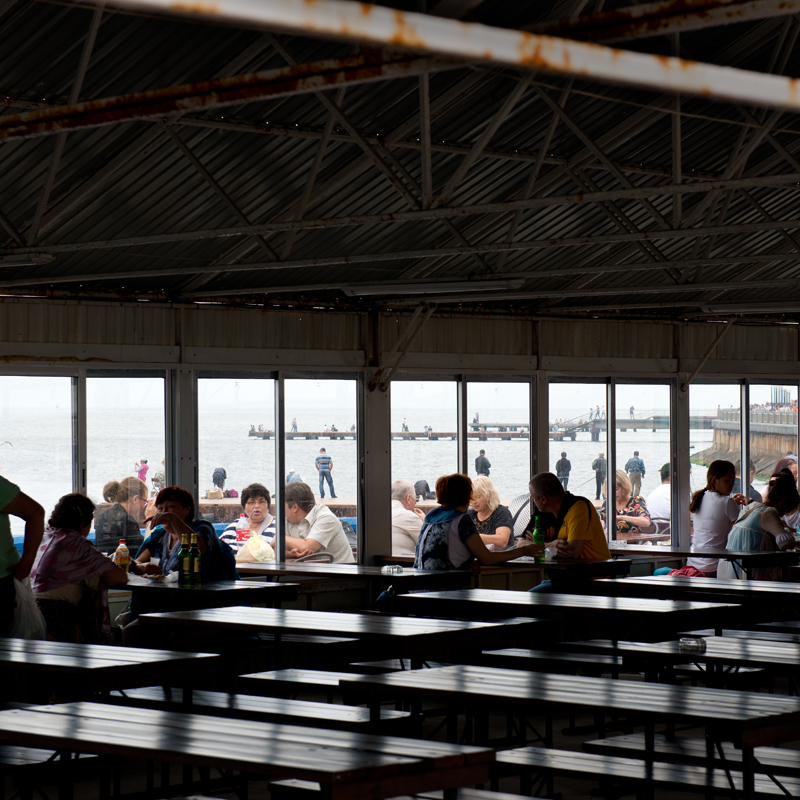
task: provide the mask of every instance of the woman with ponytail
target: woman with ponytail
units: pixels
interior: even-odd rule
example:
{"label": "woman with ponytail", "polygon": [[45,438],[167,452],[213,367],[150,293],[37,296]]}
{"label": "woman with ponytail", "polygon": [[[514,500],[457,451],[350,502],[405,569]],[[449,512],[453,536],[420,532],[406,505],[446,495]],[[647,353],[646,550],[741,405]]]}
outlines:
{"label": "woman with ponytail", "polygon": [[[693,528],[692,549],[695,553],[707,550],[720,550],[725,548],[729,533],[739,514],[739,506],[748,502],[741,493],[730,497],[736,475],[734,464],[723,460],[714,460],[707,470],[707,486],[693,494],[688,508],[693,516]],[[711,577],[716,577],[719,559],[698,557],[692,557],[687,560],[687,566],[692,566]]]}

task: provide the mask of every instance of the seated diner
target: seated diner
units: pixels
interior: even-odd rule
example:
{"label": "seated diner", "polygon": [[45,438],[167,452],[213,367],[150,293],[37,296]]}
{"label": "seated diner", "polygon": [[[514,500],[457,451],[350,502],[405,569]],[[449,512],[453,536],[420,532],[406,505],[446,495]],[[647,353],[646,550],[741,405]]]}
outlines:
{"label": "seated diner", "polygon": [[[795,545],[795,532],[785,525],[781,517],[794,511],[800,503],[797,487],[791,474],[781,473],[770,483],[766,499],[763,503],[753,502],[744,510],[728,535],[727,550],[750,551],[774,551],[788,549]],[[746,578],[744,572],[739,565],[731,561],[720,562],[717,574],[719,578]],[[780,580],[781,572],[780,567],[752,569],[752,578],[759,580]]]}
{"label": "seated diner", "polygon": [[512,548],[515,543],[512,535],[513,519],[508,508],[500,503],[499,493],[489,477],[480,474],[473,482],[473,493],[469,513],[482,540],[490,550],[502,550]]}
{"label": "seated diner", "polygon": [[467,513],[473,493],[473,483],[467,475],[458,473],[440,477],[436,483],[436,496],[439,506],[427,513],[417,544],[414,566],[419,569],[442,570],[467,569],[475,559],[482,565],[488,566],[502,563],[523,556],[534,556],[545,552],[542,544],[526,543],[518,547],[501,551],[490,551],[484,543],[471,516]]}
{"label": "seated diner", "polygon": [[262,536],[271,546],[276,534],[275,525],[275,517],[270,513],[271,501],[270,493],[265,486],[259,483],[253,483],[241,490],[240,501],[247,525],[246,530],[240,530],[240,520],[235,521],[228,525],[220,537],[222,541],[227,543],[234,552],[238,552],[253,533]]}
{"label": "seated diner", "polygon": [[135,553],[144,541],[140,528],[139,517],[148,500],[148,489],[145,483],[137,477],[126,477],[119,481],[111,481],[104,486],[103,495],[112,505],[98,513],[95,522],[95,542],[97,549],[104,553],[114,553],[121,539],[125,539],[131,553]]}
{"label": "seated diner", "polygon": [[[197,534],[198,547],[201,553],[201,581],[232,580],[237,578],[233,553],[230,547],[219,539],[213,526],[205,520],[195,518],[195,504],[191,493],[179,486],[169,486],[160,491],[155,500],[155,514],[147,520],[152,531],[136,555],[135,562],[140,571],[151,574],[168,573],[176,570],[182,535]],[[153,558],[159,558],[158,565],[151,563]]]}
{"label": "seated diner", "polygon": [[92,525],[95,508],[94,503],[84,495],[75,493],[61,497],[50,516],[31,574],[31,585],[47,625],[48,639],[61,642],[109,643],[111,635],[107,593],[109,588],[124,586],[128,580],[126,572],[97,550],[87,538]]}
{"label": "seated diner", "polygon": [[340,521],[325,504],[317,504],[312,490],[306,483],[298,481],[285,485],[285,511],[286,527],[285,546],[287,558],[296,558],[319,553],[330,553],[334,563],[355,563],[352,549]]}
{"label": "seated diner", "polygon": [[[616,470],[615,491],[616,513],[616,539],[624,541],[635,537],[640,533],[650,533],[656,530],[651,521],[645,499],[639,495],[633,495],[633,486],[627,474],[621,469]],[[599,510],[601,522],[606,523],[606,508],[605,503]],[[608,480],[604,486],[604,497],[608,497]]]}

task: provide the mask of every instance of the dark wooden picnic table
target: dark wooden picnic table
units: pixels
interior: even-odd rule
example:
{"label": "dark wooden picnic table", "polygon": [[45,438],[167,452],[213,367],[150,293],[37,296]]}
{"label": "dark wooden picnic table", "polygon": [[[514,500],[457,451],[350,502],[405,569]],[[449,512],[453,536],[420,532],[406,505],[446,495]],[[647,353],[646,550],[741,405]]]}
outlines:
{"label": "dark wooden picnic table", "polygon": [[710,685],[724,686],[726,673],[732,668],[749,667],[763,668],[775,674],[794,675],[800,670],[800,644],[761,639],[718,636],[701,636],[707,649],[703,652],[682,650],[679,640],[651,643],[599,640],[569,643],[565,645],[570,651],[588,654],[602,653],[606,655],[621,656],[624,666],[643,670],[647,680],[657,680],[665,671],[670,672],[673,667],[687,662],[706,666]]}
{"label": "dark wooden picnic table", "polygon": [[299,586],[295,583],[269,583],[241,580],[230,580],[208,581],[194,586],[180,586],[176,583],[148,580],[147,584],[129,583],[126,588],[130,590],[137,603],[146,604],[148,608],[163,610],[185,610],[234,606],[248,604],[262,604],[278,608],[283,602],[297,599]]}
{"label": "dark wooden picnic table", "polygon": [[691,601],[715,601],[727,603],[740,603],[746,615],[736,627],[741,627],[747,623],[795,617],[800,610],[800,584],[778,581],[746,580],[661,575],[657,576],[631,577],[620,579],[600,579],[592,583],[592,591],[598,595],[649,598],[670,598]]}
{"label": "dark wooden picnic table", "polygon": [[[495,758],[493,749],[317,729],[277,724],[129,707],[120,715],[117,709],[103,704],[84,702],[0,711],[0,741],[84,753],[98,753],[125,759],[134,757],[206,767],[239,770],[279,779],[294,778],[319,782],[324,800],[372,800],[439,789],[450,790],[488,781],[489,767]],[[70,762],[66,759],[61,787],[63,800],[71,796]]]}
{"label": "dark wooden picnic table", "polygon": [[[552,712],[559,710],[578,710],[595,712],[601,728],[606,714],[632,714],[645,721],[645,754],[650,761],[654,759],[654,725],[683,723],[706,728],[709,761],[716,741],[729,741],[742,749],[743,796],[750,799],[753,795],[754,747],[790,742],[800,738],[800,698],[766,694],[575,676],[469,666],[452,666],[379,675],[361,675],[341,680],[340,685],[346,694],[369,698],[371,712],[377,716],[384,699],[432,700],[449,708],[448,738],[457,735],[455,724],[459,710],[479,711],[506,710],[525,718],[529,712],[546,714],[545,747],[552,747]],[[520,731],[526,730],[521,721]]]}
{"label": "dark wooden picnic table", "polygon": [[367,586],[375,596],[391,585],[399,593],[420,589],[455,588],[468,587],[472,580],[472,573],[468,570],[420,570],[404,565],[402,573],[384,574],[379,566],[364,566],[355,564],[271,562],[237,564],[237,570],[242,577],[269,577],[277,580],[318,579],[335,580],[356,583]]}
{"label": "dark wooden picnic table", "polygon": [[789,567],[800,563],[800,552],[792,550],[786,551],[732,551],[724,548],[711,550],[694,550],[690,547],[668,546],[652,546],[622,542],[613,542],[612,555],[622,555],[628,557],[646,556],[651,558],[655,555],[687,558],[692,556],[727,560],[739,566],[745,574],[746,578],[750,578],[753,569],[762,568],[778,567],[783,568],[786,574]]}
{"label": "dark wooden picnic table", "polygon": [[56,695],[61,701],[83,698],[117,689],[140,687],[156,684],[184,687],[189,699],[191,687],[218,679],[224,670],[224,661],[221,655],[55,642],[0,638],[0,679],[6,699],[22,702],[40,702]]}
{"label": "dark wooden picnic table", "polygon": [[480,619],[521,616],[553,619],[557,623],[562,638],[579,638],[583,627],[593,636],[606,636],[610,638],[655,641],[672,637],[678,631],[693,627],[721,627],[738,619],[739,606],[734,604],[661,600],[648,600],[566,594],[471,589],[440,592],[415,593],[395,598],[391,608],[399,613],[452,617],[464,619]]}
{"label": "dark wooden picnic table", "polygon": [[470,622],[448,619],[415,619],[385,615],[310,611],[290,609],[226,608],[194,611],[155,613],[140,617],[143,625],[162,625],[180,628],[203,628],[254,633],[272,633],[279,647],[282,634],[298,633],[327,636],[342,636],[356,640],[345,650],[352,659],[367,658],[406,657],[418,660],[460,650],[477,650],[500,646],[483,643],[525,639],[539,635],[548,627],[545,621],[534,619],[504,619],[499,622]]}

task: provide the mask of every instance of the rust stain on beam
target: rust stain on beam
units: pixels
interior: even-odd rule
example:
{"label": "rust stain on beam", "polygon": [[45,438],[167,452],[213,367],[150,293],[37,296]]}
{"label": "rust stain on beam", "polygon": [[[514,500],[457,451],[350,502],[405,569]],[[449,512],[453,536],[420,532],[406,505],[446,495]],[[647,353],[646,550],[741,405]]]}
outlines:
{"label": "rust stain on beam", "polygon": [[[65,131],[92,128],[124,122],[161,117],[176,112],[184,113],[288,94],[313,92],[335,86],[416,75],[434,67],[431,59],[406,57],[391,61],[381,61],[363,55],[296,65],[274,70],[188,84],[68,105],[45,108],[0,118],[0,140],[22,139],[50,135]],[[436,58],[436,69],[449,66]],[[452,68],[458,67],[458,62],[452,62]]]}

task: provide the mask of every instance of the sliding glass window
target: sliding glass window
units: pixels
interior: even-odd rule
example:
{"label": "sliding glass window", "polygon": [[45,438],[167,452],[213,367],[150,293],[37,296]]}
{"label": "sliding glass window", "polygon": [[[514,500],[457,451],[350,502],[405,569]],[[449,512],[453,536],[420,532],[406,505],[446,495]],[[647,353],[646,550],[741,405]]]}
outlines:
{"label": "sliding glass window", "polygon": [[[270,498],[274,497],[276,487],[275,474],[275,443],[274,380],[270,378],[199,378],[197,388],[198,404],[198,477],[201,511],[215,522],[233,522],[242,512],[240,500],[243,488],[253,483],[262,484],[270,492]],[[234,497],[228,497],[232,489],[238,494]],[[274,514],[274,504],[270,511]]]}
{"label": "sliding glass window", "polygon": [[571,493],[593,499],[598,507],[607,471],[608,455],[606,428],[606,384],[568,383],[550,382],[549,387],[549,471],[559,475],[564,486]]}
{"label": "sliding glass window", "polygon": [[749,428],[750,482],[747,492],[754,499],[760,499],[765,490],[770,476],[782,468],[788,468],[797,476],[797,436],[798,386],[790,384],[750,384],[749,389]]}
{"label": "sliding glass window", "polygon": [[[72,443],[72,378],[66,377],[0,376],[0,419],[3,423],[0,438],[0,474],[42,505],[47,518],[60,497],[71,492],[73,488]],[[24,521],[10,515],[12,534],[19,535],[24,534]]]}
{"label": "sliding glass window", "polygon": [[670,386],[662,384],[616,384],[616,416],[615,433],[617,469],[615,496],[617,506],[617,523],[613,538],[633,543],[653,542],[657,544],[669,544],[671,532],[671,512],[670,493],[666,486],[671,477]]}
{"label": "sliding glass window", "polygon": [[467,387],[468,417],[467,422],[468,460],[468,474],[473,477],[481,474],[488,475],[500,496],[500,502],[507,506],[516,497],[522,494],[527,495],[530,476],[530,385],[526,383],[500,383],[468,382]]}

